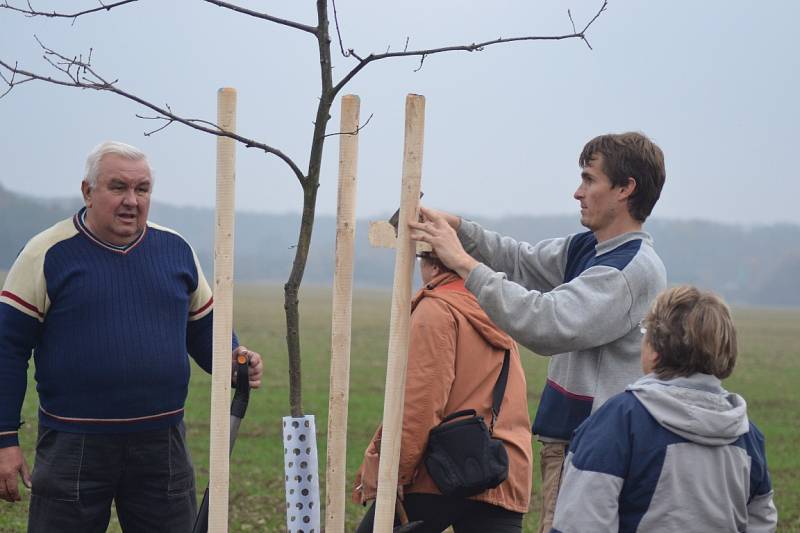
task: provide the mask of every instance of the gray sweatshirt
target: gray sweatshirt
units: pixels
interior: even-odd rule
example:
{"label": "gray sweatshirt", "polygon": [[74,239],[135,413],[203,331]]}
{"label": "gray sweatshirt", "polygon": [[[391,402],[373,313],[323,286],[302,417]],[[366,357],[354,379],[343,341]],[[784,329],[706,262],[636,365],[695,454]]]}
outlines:
{"label": "gray sweatshirt", "polygon": [[626,233],[598,244],[592,231],[544,241],[533,246],[483,229],[474,222],[462,220],[458,235],[467,252],[482,263],[471,272],[465,284],[492,320],[521,344],[541,355],[552,356],[533,429],[542,440],[569,440],[575,428],[605,401],[641,376],[640,357],[641,334],[637,324],[645,315],[656,294],[666,287],[666,274],[663,264],[653,248],[651,236],[641,231]]}

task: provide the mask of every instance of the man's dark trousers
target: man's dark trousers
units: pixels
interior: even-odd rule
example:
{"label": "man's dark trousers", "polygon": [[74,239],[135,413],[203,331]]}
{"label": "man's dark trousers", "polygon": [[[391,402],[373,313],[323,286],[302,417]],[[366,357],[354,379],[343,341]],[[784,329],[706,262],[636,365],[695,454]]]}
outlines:
{"label": "man's dark trousers", "polygon": [[81,434],[56,431],[40,425],[32,482],[32,492],[29,516],[29,533],[105,532],[110,518],[111,502],[115,503],[121,527],[127,533],[173,532],[186,533],[192,529],[196,513],[196,499],[193,467],[186,443],[184,426],[182,422],[177,425],[158,430],[124,434]]}

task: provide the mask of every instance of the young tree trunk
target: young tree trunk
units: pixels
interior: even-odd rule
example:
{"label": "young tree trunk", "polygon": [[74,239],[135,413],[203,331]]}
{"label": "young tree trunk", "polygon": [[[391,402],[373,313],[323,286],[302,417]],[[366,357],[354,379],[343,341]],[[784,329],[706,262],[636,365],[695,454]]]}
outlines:
{"label": "young tree trunk", "polygon": [[284,287],[289,367],[289,380],[290,412],[293,417],[303,416],[301,381],[301,355],[299,321],[298,295],[308,256],[314,222],[316,201],[327,124],[330,118],[330,111],[336,92],[333,87],[327,0],[317,0],[318,25],[316,31],[319,51],[321,82],[321,93],[317,109],[307,176],[303,182],[304,202],[299,234],[293,266],[290,276]]}

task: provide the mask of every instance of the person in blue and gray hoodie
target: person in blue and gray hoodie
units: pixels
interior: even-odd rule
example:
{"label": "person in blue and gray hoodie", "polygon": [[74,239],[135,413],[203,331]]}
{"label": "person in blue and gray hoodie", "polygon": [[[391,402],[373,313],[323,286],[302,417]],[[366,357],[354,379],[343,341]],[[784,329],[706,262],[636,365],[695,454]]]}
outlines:
{"label": "person in blue and gray hoodie", "polygon": [[745,399],[722,388],[721,381],[732,374],[737,355],[736,332],[727,306],[715,295],[686,285],[661,292],[642,324],[641,366],[646,375],[609,401],[578,428],[570,445],[557,504],[552,532],[620,531],[702,532],[771,532],[776,530],[777,516],[765,451],[764,436],[748,418]]}
{"label": "person in blue and gray hoodie", "polygon": [[637,323],[643,318],[655,296],[666,287],[666,271],[649,235],[642,227],[659,198],[666,177],[663,151],[643,134],[634,132],[596,136],[584,146],[578,160],[581,169],[580,184],[573,196],[580,204],[581,224],[590,231],[543,241],[533,246],[484,229],[477,224],[454,215],[423,208],[424,223],[410,221],[411,238],[430,243],[441,261],[460,275],[487,315],[516,341],[543,356],[552,356],[532,431],[542,443],[540,456],[542,491],[539,532],[550,530],[568,442],[575,428],[608,399],[642,376],[639,361],[640,332]]}

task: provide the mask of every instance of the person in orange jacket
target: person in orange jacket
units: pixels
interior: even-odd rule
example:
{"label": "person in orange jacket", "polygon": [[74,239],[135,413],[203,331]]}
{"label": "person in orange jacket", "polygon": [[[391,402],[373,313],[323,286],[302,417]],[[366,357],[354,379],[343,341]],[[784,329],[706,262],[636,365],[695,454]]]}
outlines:
{"label": "person in orange jacket", "polygon": [[[413,298],[398,481],[398,490],[410,521],[424,522],[415,532],[439,532],[452,525],[456,533],[500,533],[521,531],[523,515],[528,510],[531,488],[531,435],[526,393],[526,382],[516,343],[489,319],[457,274],[446,268],[432,253],[420,254],[420,271],[424,286]],[[447,497],[441,494],[423,462],[429,431],[450,414],[465,409],[473,409],[488,422],[491,418],[492,392],[502,367],[506,349],[510,351],[509,375],[500,415],[495,424],[493,436],[503,442],[509,461],[508,478],[498,486],[470,498]],[[353,501],[365,504],[376,497],[382,427],[379,427],[367,448],[354,484]],[[374,501],[358,528],[357,533],[372,531],[375,508]]]}

